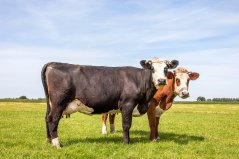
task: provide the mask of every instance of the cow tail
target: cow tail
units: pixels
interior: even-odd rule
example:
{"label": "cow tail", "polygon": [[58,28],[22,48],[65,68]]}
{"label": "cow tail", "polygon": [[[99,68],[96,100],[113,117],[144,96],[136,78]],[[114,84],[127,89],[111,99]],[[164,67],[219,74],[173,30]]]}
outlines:
{"label": "cow tail", "polygon": [[41,76],[42,82],[44,89],[46,99],[47,107],[47,112],[49,112],[50,108],[50,103],[49,98],[48,87],[46,79],[46,77],[45,73],[47,68],[50,64],[51,63],[48,63],[44,65],[41,72]]}

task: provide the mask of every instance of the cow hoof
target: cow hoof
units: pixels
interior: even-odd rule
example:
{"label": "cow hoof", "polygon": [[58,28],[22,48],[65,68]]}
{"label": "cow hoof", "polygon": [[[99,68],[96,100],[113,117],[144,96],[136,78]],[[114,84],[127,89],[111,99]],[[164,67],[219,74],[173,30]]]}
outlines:
{"label": "cow hoof", "polygon": [[115,128],[114,124],[110,124],[110,133],[113,134],[116,132],[115,129]]}
{"label": "cow hoof", "polygon": [[150,138],[151,142],[156,142],[160,139],[158,138],[153,138],[155,139],[151,139]]}
{"label": "cow hoof", "polygon": [[52,138],[52,146],[58,148],[56,149],[60,149],[61,148],[58,138],[54,138],[53,140]]}
{"label": "cow hoof", "polygon": [[106,125],[105,123],[102,123],[102,134],[107,134],[107,130]]}
{"label": "cow hoof", "polygon": [[154,139],[153,138],[152,142],[156,142],[159,141],[160,138],[158,137]]}
{"label": "cow hoof", "polygon": [[52,147],[53,147],[57,149],[61,149],[61,146],[59,145],[53,145],[52,143]]}
{"label": "cow hoof", "polygon": [[102,134],[105,135],[107,134],[106,126],[103,126],[102,129]]}
{"label": "cow hoof", "polygon": [[110,132],[111,134],[115,134],[116,131],[115,130],[111,130]]}

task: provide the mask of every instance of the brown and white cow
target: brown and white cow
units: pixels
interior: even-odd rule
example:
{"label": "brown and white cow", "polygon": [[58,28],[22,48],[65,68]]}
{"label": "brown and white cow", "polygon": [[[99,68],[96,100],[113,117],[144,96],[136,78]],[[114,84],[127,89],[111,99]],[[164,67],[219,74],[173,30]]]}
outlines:
{"label": "brown and white cow", "polygon": [[171,107],[175,97],[178,96],[183,99],[185,99],[189,97],[189,90],[188,92],[189,85],[189,81],[191,80],[195,80],[199,77],[199,73],[195,72],[188,71],[186,68],[180,67],[173,72],[168,72],[167,80],[167,84],[163,88],[159,88],[158,90],[151,101],[150,107],[149,108],[147,112],[150,129],[150,140],[155,141],[159,139],[158,128],[160,116],[167,110]]}
{"label": "brown and white cow", "polygon": [[[184,99],[188,97],[189,97],[189,93],[188,88],[190,79],[191,80],[196,80],[199,76],[199,74],[195,72],[191,72],[184,68],[180,67],[173,72],[168,72],[167,81],[167,85],[161,88],[159,88],[153,98],[152,98],[150,106],[147,112],[150,129],[150,140],[155,141],[159,139],[158,130],[159,121],[160,117],[164,111],[169,109],[172,105],[174,98],[177,96]],[[106,128],[106,122],[108,114],[103,114],[102,117],[102,134],[106,134],[107,133]],[[110,114],[110,132],[113,133],[115,132],[114,121],[114,115]],[[133,116],[138,116],[137,112],[133,111]]]}

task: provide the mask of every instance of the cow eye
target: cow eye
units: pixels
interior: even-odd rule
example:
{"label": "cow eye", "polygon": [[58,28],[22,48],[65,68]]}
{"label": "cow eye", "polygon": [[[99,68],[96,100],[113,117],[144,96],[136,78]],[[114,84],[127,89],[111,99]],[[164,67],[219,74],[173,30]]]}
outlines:
{"label": "cow eye", "polygon": [[168,68],[164,68],[164,73],[167,74],[168,72]]}
{"label": "cow eye", "polygon": [[151,69],[154,74],[155,72],[155,70],[152,66]]}
{"label": "cow eye", "polygon": [[176,85],[179,86],[180,84],[180,79],[176,78]]}

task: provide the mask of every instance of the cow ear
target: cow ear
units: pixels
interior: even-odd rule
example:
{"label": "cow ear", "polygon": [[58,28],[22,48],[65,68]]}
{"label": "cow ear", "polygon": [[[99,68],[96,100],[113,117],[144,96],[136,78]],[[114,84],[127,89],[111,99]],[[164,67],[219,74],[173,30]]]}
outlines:
{"label": "cow ear", "polygon": [[148,69],[152,69],[152,62],[147,60],[141,60],[140,63],[143,68]]}
{"label": "cow ear", "polygon": [[199,73],[195,72],[189,72],[190,81],[191,80],[197,80],[195,79],[199,78]]}
{"label": "cow ear", "polygon": [[175,74],[169,71],[167,73],[167,78],[169,79],[173,79],[174,75]]}
{"label": "cow ear", "polygon": [[169,69],[173,69],[177,67],[179,63],[180,62],[176,60],[172,60],[172,61],[167,64],[167,65]]}

